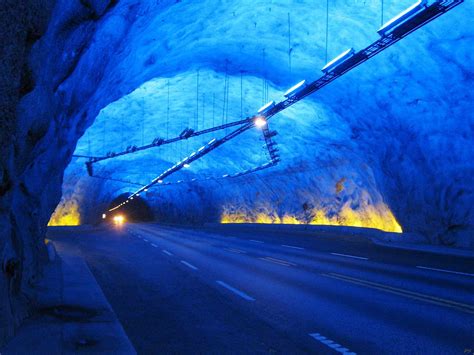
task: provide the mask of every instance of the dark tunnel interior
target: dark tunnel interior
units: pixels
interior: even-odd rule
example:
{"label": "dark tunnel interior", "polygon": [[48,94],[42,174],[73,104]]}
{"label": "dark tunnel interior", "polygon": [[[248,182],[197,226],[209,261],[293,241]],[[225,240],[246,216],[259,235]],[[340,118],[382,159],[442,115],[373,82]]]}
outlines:
{"label": "dark tunnel interior", "polygon": [[[133,200],[131,200],[121,208],[117,210],[110,212],[107,216],[106,220],[112,222],[114,221],[114,217],[119,215],[123,216],[125,221],[130,222],[145,222],[153,220],[153,214],[149,205],[146,200],[139,196],[135,196]],[[109,206],[109,209],[127,200],[129,194],[121,194],[112,201]]]}

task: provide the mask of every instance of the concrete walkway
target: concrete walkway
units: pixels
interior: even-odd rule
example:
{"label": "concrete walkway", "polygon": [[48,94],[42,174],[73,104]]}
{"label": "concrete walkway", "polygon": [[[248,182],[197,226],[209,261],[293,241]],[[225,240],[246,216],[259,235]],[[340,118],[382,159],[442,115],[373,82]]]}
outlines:
{"label": "concrete walkway", "polygon": [[37,302],[34,306],[32,317],[26,320],[17,331],[17,335],[0,351],[1,354],[70,354],[74,353],[127,354],[136,354],[133,347],[101,289],[83,259],[69,250],[57,250],[59,256],[47,265],[44,271],[43,281],[36,287],[37,297]]}

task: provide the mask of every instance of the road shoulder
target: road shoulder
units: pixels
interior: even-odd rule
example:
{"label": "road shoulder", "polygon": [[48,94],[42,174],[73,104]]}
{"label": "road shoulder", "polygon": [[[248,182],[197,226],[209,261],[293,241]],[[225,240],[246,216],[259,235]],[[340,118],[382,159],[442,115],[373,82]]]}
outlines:
{"label": "road shoulder", "polygon": [[97,282],[83,259],[78,255],[59,248],[56,257],[45,266],[43,277],[35,289],[36,293],[33,307],[32,316],[21,325],[16,334],[1,352],[8,354],[46,353],[51,354],[88,353],[136,354],[136,352]]}

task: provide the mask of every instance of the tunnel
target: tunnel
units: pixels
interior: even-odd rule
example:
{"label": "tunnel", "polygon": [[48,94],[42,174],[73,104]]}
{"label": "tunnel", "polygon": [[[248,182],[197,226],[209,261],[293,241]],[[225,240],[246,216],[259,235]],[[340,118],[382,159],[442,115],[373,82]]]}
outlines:
{"label": "tunnel", "polygon": [[[404,315],[402,306],[410,295],[422,302],[439,295],[435,303],[472,315],[465,293],[474,268],[468,261],[474,247],[474,115],[474,50],[474,1],[455,0],[272,0],[64,0],[1,1],[0,131],[0,353],[31,353],[35,351],[6,351],[1,346],[14,338],[26,317],[65,311],[61,305],[39,305],[33,296],[46,288],[42,282],[83,280],[77,272],[96,277],[107,298],[126,316],[120,294],[146,318],[154,337],[140,337],[139,330],[147,327],[138,317],[125,319],[126,331],[141,353],[236,353],[233,344],[247,344],[245,325],[258,324],[248,352],[325,353],[328,344],[342,353],[414,353],[429,342],[426,352],[452,353],[448,346],[467,346],[468,322],[460,315],[444,314],[451,322],[445,333],[432,322],[426,329],[420,320],[430,320],[437,309],[423,308],[425,318]],[[218,299],[231,296],[259,307],[264,303],[284,320],[267,328],[256,313],[233,317]],[[390,302],[379,295],[360,294],[360,314],[345,315],[337,300],[351,304],[352,284],[378,291],[394,291]],[[105,353],[130,353],[119,349],[91,349],[100,340],[64,335],[65,348]],[[158,308],[181,292],[170,312]],[[302,306],[308,305],[309,313],[320,315],[321,324],[312,323]],[[454,255],[452,259],[425,255],[429,250]],[[140,290],[151,291],[147,303],[135,295]],[[325,320],[351,320],[351,324],[326,325]],[[285,332],[299,344],[312,343],[293,350]],[[332,265],[323,274],[318,272],[321,259]],[[179,342],[180,326],[188,336],[179,350]],[[386,310],[380,300],[387,302],[387,317],[369,317]],[[283,326],[295,323],[312,325],[307,329]],[[75,265],[70,255],[80,255],[85,260]],[[417,282],[422,279],[432,281],[432,290]],[[192,318],[203,322],[185,322],[187,308]],[[163,316],[172,327],[159,329]],[[115,219],[131,223],[115,229]],[[332,307],[317,301],[324,294]],[[213,302],[215,312],[201,313]],[[306,295],[293,286],[305,284]],[[285,330],[271,338],[272,330]],[[365,348],[358,339],[369,339]],[[443,272],[449,283],[435,272]]]}
{"label": "tunnel", "polygon": [[[113,211],[106,213],[106,221],[110,222],[114,222],[114,217],[119,215],[123,217],[125,222],[148,222],[153,220],[153,213],[150,206],[146,200],[142,196],[137,196],[123,207],[123,208],[117,211]],[[125,193],[118,196],[111,201],[107,210],[111,209],[116,206],[126,201],[129,195],[129,194]]]}

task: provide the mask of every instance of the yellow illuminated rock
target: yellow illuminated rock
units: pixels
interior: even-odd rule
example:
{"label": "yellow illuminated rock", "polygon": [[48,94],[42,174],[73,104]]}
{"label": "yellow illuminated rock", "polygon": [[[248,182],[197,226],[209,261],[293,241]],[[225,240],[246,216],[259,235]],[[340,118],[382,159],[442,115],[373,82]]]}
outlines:
{"label": "yellow illuminated rock", "polygon": [[291,214],[284,214],[281,218],[275,213],[266,214],[261,212],[255,214],[251,212],[224,212],[221,217],[221,223],[256,223],[279,224],[299,224],[324,225],[361,227],[378,229],[383,231],[390,232],[402,233],[402,229],[392,212],[386,204],[381,203],[375,206],[369,205],[355,211],[347,204],[335,215],[328,217],[327,213],[321,209],[313,209],[311,214],[311,219],[306,222]]}
{"label": "yellow illuminated rock", "polygon": [[70,201],[62,201],[57,207],[50,219],[48,226],[75,226],[80,225],[81,220],[79,211],[79,207],[76,201],[72,200]]}

